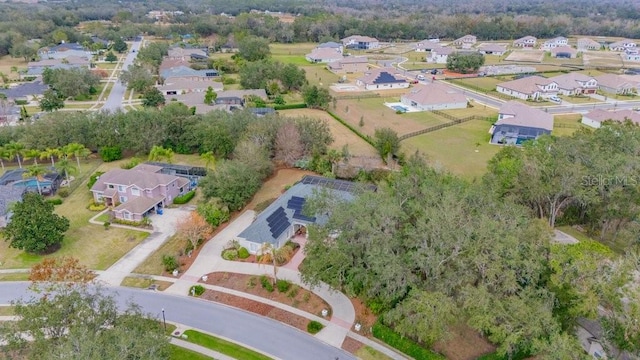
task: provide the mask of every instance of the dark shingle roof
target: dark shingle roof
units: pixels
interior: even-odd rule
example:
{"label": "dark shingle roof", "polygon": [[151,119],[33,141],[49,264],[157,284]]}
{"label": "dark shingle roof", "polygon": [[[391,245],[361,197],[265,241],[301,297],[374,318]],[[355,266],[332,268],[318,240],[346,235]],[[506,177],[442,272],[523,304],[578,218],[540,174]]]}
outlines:
{"label": "dark shingle roof", "polygon": [[48,89],[48,85],[41,82],[43,81],[33,81],[35,82],[25,83],[9,89],[0,89],[0,93],[5,94],[9,99],[22,98],[27,96],[36,95],[41,95]]}
{"label": "dark shingle roof", "polygon": [[26,187],[14,187],[12,186],[0,185],[0,216],[3,216],[7,214],[9,206],[12,203],[21,201],[23,196],[26,191]]}

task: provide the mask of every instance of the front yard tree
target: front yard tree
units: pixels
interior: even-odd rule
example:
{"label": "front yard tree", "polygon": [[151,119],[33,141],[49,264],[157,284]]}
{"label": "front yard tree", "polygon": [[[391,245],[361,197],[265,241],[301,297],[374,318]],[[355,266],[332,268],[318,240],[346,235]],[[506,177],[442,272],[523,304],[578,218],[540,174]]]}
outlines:
{"label": "front yard tree", "polygon": [[201,242],[209,238],[213,234],[213,229],[201,215],[196,212],[191,212],[191,214],[177,223],[177,233],[184,238],[189,241],[193,249],[197,249]]}
{"label": "front yard tree", "polygon": [[51,112],[65,107],[64,100],[60,96],[58,92],[54,90],[50,89],[45,91],[39,103],[41,110],[47,112]]}
{"label": "front yard tree", "polygon": [[312,86],[308,86],[303,89],[303,98],[308,107],[313,108],[326,109],[332,99],[330,94],[328,90],[324,88],[314,85]]}
{"label": "front yard tree", "polygon": [[115,40],[113,47],[113,49],[119,53],[124,53],[127,49],[128,47],[126,43],[120,38],[119,38]]}
{"label": "front yard tree", "polygon": [[239,42],[238,47],[238,55],[244,59],[251,62],[260,60],[268,58],[270,55],[269,41],[267,39],[255,36],[247,36]]}
{"label": "front yard tree", "polygon": [[389,156],[397,154],[400,148],[400,141],[397,133],[393,130],[389,128],[384,128],[380,129],[376,129],[374,135],[374,144],[376,149],[384,161],[387,161]]}
{"label": "front yard tree", "polygon": [[165,98],[161,91],[154,87],[151,87],[145,90],[143,94],[142,105],[146,107],[151,107],[156,108],[161,106],[165,104],[166,102]]}
{"label": "front yard tree", "polygon": [[110,51],[106,54],[105,59],[105,61],[112,63],[118,60],[116,55],[111,51]]}
{"label": "front yard tree", "polygon": [[127,70],[123,71],[120,77],[121,82],[127,85],[128,89],[132,89],[140,93],[144,92],[147,89],[152,86],[155,82],[151,73],[147,69],[140,65],[136,64],[130,66]]}
{"label": "front yard tree", "polygon": [[5,229],[6,240],[10,242],[10,247],[16,248],[31,253],[43,253],[54,249],[62,243],[65,233],[69,227],[69,220],[54,213],[54,205],[45,201],[41,195],[34,193],[28,193],[23,196],[23,201],[16,203],[11,220]]}
{"label": "front yard tree", "polygon": [[447,69],[453,71],[464,74],[471,72],[476,72],[483,64],[484,66],[485,59],[483,55],[479,53],[466,53],[456,52],[448,56],[447,61]]}
{"label": "front yard tree", "polygon": [[214,104],[217,98],[217,94],[210,85],[207,89],[207,90],[204,97],[204,103],[208,105],[210,105]]}

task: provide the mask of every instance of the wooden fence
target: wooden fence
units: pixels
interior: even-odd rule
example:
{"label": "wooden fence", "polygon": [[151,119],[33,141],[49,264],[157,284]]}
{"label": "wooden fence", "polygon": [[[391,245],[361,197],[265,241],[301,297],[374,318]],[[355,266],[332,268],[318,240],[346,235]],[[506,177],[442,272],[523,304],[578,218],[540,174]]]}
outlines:
{"label": "wooden fence", "polygon": [[446,118],[452,120],[451,122],[437,125],[417,131],[409,133],[399,136],[399,140],[402,141],[412,137],[428,133],[460,124],[473,120],[493,121],[495,119],[491,117],[485,117],[474,115],[462,118],[457,118],[449,114],[443,113],[436,110],[432,112]]}

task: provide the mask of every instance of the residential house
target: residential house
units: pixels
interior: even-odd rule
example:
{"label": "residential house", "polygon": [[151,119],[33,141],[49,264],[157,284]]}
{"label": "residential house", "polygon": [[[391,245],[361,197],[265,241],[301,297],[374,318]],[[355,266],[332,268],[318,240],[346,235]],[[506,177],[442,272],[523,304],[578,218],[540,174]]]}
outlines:
{"label": "residential house", "polygon": [[0,228],[5,227],[10,220],[11,216],[11,208],[12,204],[22,201],[24,195],[26,191],[26,187],[16,187],[8,185],[0,185]]}
{"label": "residential house", "polygon": [[565,95],[596,94],[598,87],[598,83],[595,78],[587,75],[575,72],[568,73],[550,78],[557,84],[558,94]]}
{"label": "residential house", "polygon": [[336,73],[344,74],[357,73],[364,73],[369,69],[369,65],[367,57],[359,57],[352,56],[348,57],[344,57],[342,60],[332,62],[328,64],[328,69]]}
{"label": "residential house", "polygon": [[503,94],[526,100],[537,100],[541,98],[547,98],[558,94],[558,86],[556,82],[550,79],[535,75],[501,83],[496,86],[496,91]]}
{"label": "residential house", "polygon": [[12,102],[5,100],[0,99],[0,126],[11,125],[15,125],[20,120],[21,114],[21,109]]}
{"label": "residential house", "polygon": [[91,59],[92,54],[84,48],[81,44],[77,43],[63,43],[57,46],[41,48],[38,52],[38,56],[42,59],[63,59],[71,57],[75,57]]}
{"label": "residential house", "polygon": [[617,51],[621,52],[630,49],[636,48],[637,44],[633,41],[631,40],[625,39],[620,41],[614,42],[608,45],[609,50],[613,51]]}
{"label": "residential house", "polygon": [[579,51],[592,50],[598,50],[602,48],[601,44],[589,38],[579,38],[577,41],[577,48]]}
{"label": "residential house", "polygon": [[319,44],[316,48],[316,49],[320,49],[327,48],[333,49],[341,53],[343,53],[344,48],[343,44],[331,41],[329,42],[327,42]]}
{"label": "residential house", "polygon": [[426,52],[433,51],[431,50],[443,47],[439,43],[432,40],[424,40],[417,43],[416,43],[415,47],[415,51],[418,52]]}
{"label": "residential house", "polygon": [[477,41],[477,37],[469,34],[464,36],[453,41],[453,45],[464,49],[470,49]]}
{"label": "residential house", "polygon": [[409,88],[409,82],[404,78],[396,74],[397,70],[394,68],[383,68],[379,69],[372,69],[364,74],[366,75],[356,80],[356,84],[366,90],[382,90],[406,88]]}
{"label": "residential house", "polygon": [[164,70],[160,71],[160,75],[165,81],[172,78],[181,78],[197,80],[205,78],[211,78],[219,76],[218,71],[214,69],[196,70],[186,66],[177,66]]}
{"label": "residential house", "polygon": [[451,109],[459,109],[467,107],[467,98],[463,94],[452,87],[438,82],[433,82],[422,85],[416,85],[407,93],[401,96],[401,101],[404,105],[416,108],[422,111],[427,111]]}
{"label": "residential house", "polygon": [[568,46],[568,39],[564,37],[557,37],[552,39],[548,40],[543,43],[542,42],[541,48],[546,50],[555,49],[553,48]]}
{"label": "residential house", "polygon": [[168,70],[175,67],[181,67],[179,66],[189,67],[191,63],[187,60],[183,59],[170,59],[166,57],[164,57],[159,67],[159,72],[161,73],[166,70]]}
{"label": "residential house", "polygon": [[623,56],[624,61],[635,62],[640,62],[640,50],[639,50],[635,48],[629,48],[624,51]]}
{"label": "residential house", "polygon": [[353,35],[340,40],[345,48],[352,49],[365,50],[376,49],[380,47],[379,41],[377,39],[370,37],[357,35]]}
{"label": "residential house", "polygon": [[553,115],[539,109],[533,108],[516,101],[509,101],[501,106],[499,110],[498,121],[491,127],[491,144],[520,145],[525,141],[535,139],[544,134],[550,134],[553,129],[554,123]]}
{"label": "residential house", "polygon": [[500,44],[490,43],[483,43],[478,47],[478,51],[482,54],[484,55],[488,55],[503,56],[506,52],[507,51],[506,46]]}
{"label": "residential house", "polygon": [[0,93],[5,95],[8,100],[31,100],[40,97],[49,87],[40,80],[30,82],[22,83],[7,89],[0,89]]}
{"label": "residential house", "polygon": [[204,103],[204,93],[200,92],[193,92],[184,94],[168,95],[166,99],[171,101],[175,99],[180,102],[191,108],[192,107],[196,109],[196,114],[205,114],[214,111],[219,110],[231,112],[231,111],[240,110],[246,105],[246,98],[252,96],[256,96],[265,101],[268,99],[265,89],[250,89],[248,90],[230,90],[217,92],[217,97],[215,103],[210,105]]}
{"label": "residential house", "polygon": [[162,167],[148,164],[140,164],[131,169],[113,169],[101,175],[91,189],[95,202],[102,203],[113,208],[112,212],[115,217],[122,220],[139,221],[160,209],[170,205],[176,197],[186,193],[191,190],[191,182],[187,178],[173,175],[161,174]]}
{"label": "residential house", "polygon": [[555,58],[576,58],[578,54],[578,50],[575,49],[569,46],[559,46],[561,47],[556,47],[551,49],[550,52],[551,56]]}
{"label": "residential house", "polygon": [[174,60],[205,60],[209,58],[208,54],[205,50],[198,48],[189,48],[177,47],[173,47],[168,50],[168,54],[167,58]]}
{"label": "residential house", "polygon": [[256,217],[252,224],[250,225],[238,235],[238,240],[241,246],[245,247],[252,254],[258,254],[263,244],[270,244],[276,249],[281,247],[294,235],[305,230],[309,225],[316,224],[322,225],[328,221],[328,214],[305,214],[304,209],[307,200],[320,190],[327,191],[337,198],[347,201],[353,201],[358,191],[366,190],[375,191],[375,186],[369,186],[342,180],[330,179],[317,176],[306,175],[260,213]]}
{"label": "residential house", "polygon": [[583,116],[581,122],[586,125],[596,129],[601,127],[603,122],[608,121],[615,121],[619,122],[630,121],[636,124],[640,124],[640,114],[634,111],[630,110],[626,110],[608,111],[600,109],[594,109],[588,113]]}
{"label": "residential house", "polygon": [[172,77],[165,80],[162,85],[157,85],[156,87],[164,96],[171,95],[185,94],[193,92],[198,93],[205,93],[210,86],[214,91],[218,92],[223,90],[223,84],[220,82],[210,78],[199,78],[195,79],[191,78]]}
{"label": "residential house", "polygon": [[252,97],[256,97],[266,101],[268,98],[265,89],[250,89],[246,90],[232,90],[222,91],[217,93],[217,97],[214,104],[221,105],[226,105],[233,106],[244,107],[247,98]]}
{"label": "residential house", "polygon": [[441,48],[436,48],[432,49],[430,55],[426,59],[427,62],[432,63],[442,64],[446,64],[448,59],[448,56],[456,51],[454,48],[448,47],[439,47]]}
{"label": "residential house", "polygon": [[605,74],[595,77],[596,81],[597,79],[599,89],[607,93],[623,95],[637,93],[640,83],[632,80],[628,80],[623,77],[619,75],[613,74]]}
{"label": "residential house", "polygon": [[339,50],[332,48],[316,48],[309,53],[305,55],[306,60],[312,63],[329,63],[339,61],[343,58],[343,54]]}
{"label": "residential house", "polygon": [[513,46],[519,48],[533,48],[536,46],[537,42],[537,38],[532,36],[527,36],[517,39],[513,42]]}
{"label": "residential house", "polygon": [[79,57],[71,56],[64,59],[48,59],[32,62],[27,63],[27,72],[25,76],[41,76],[43,72],[46,68],[57,69],[87,68],[90,68],[91,66],[89,59]]}

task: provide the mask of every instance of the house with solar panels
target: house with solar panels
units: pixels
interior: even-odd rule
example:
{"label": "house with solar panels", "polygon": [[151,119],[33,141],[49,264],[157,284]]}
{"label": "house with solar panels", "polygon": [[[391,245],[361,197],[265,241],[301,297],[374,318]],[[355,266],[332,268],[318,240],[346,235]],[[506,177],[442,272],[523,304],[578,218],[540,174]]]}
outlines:
{"label": "house with solar panels", "polygon": [[409,88],[409,82],[399,74],[395,68],[381,68],[379,69],[373,69],[365,73],[364,76],[356,80],[356,84],[366,90],[381,90],[392,89]]}
{"label": "house with solar panels", "polygon": [[238,235],[239,244],[248,249],[250,253],[256,254],[264,243],[270,243],[276,248],[280,248],[300,230],[311,224],[324,224],[328,219],[328,214],[317,214],[310,216],[304,212],[306,200],[314,195],[324,190],[328,191],[334,196],[345,201],[351,201],[359,191],[368,190],[376,190],[374,185],[367,186],[349,181],[331,179],[317,176],[306,175],[302,180],[294,185],[255,218],[252,224]]}

